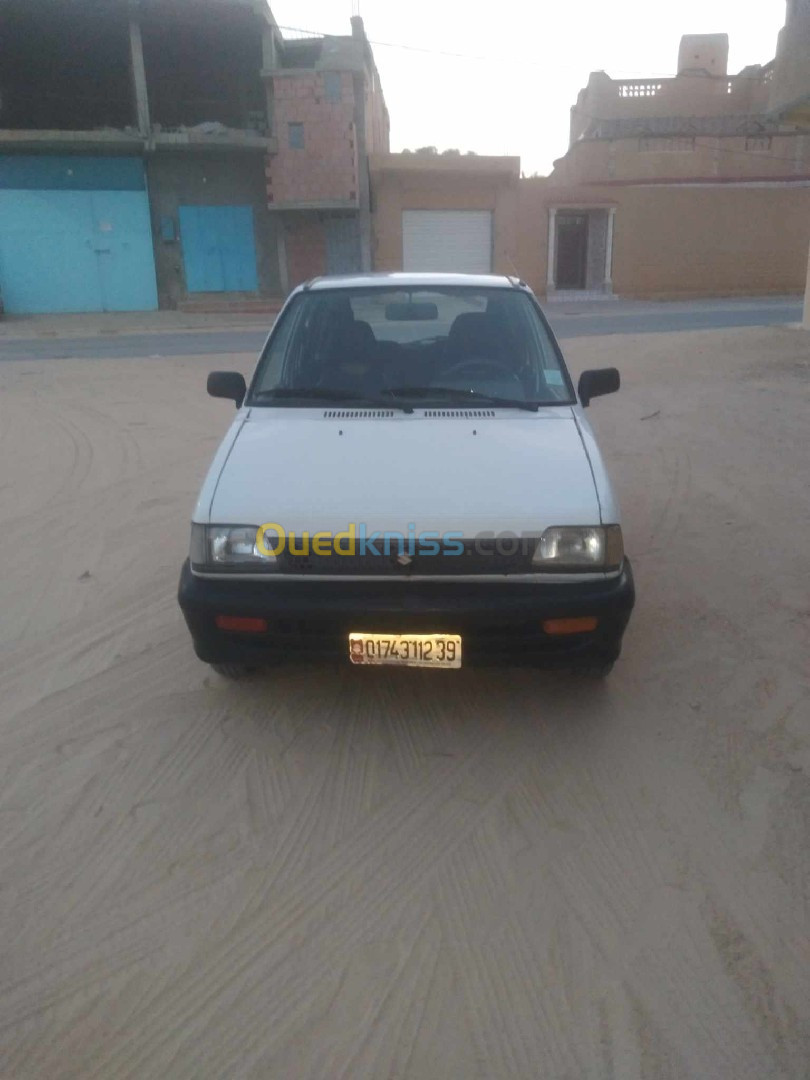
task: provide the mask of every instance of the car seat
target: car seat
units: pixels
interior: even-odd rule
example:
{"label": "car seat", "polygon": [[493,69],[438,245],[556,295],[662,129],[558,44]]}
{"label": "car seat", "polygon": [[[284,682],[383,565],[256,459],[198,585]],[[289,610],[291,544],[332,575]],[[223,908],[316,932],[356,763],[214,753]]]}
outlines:
{"label": "car seat", "polygon": [[448,335],[446,354],[449,366],[471,359],[483,359],[500,362],[503,355],[503,336],[493,315],[481,312],[467,312],[457,316],[452,324]]}
{"label": "car seat", "polygon": [[376,340],[371,327],[366,321],[353,320],[343,320],[338,324],[329,352],[329,359],[322,371],[321,384],[332,388],[374,394],[381,388],[382,372],[379,364],[375,362]]}

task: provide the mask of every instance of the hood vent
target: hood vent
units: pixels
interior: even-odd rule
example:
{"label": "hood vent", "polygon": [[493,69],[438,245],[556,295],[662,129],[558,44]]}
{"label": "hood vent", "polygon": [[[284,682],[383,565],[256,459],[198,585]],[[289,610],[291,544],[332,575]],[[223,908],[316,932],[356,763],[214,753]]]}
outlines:
{"label": "hood vent", "polygon": [[495,417],[495,410],[465,410],[461,409],[443,410],[434,410],[425,410],[424,414],[426,418],[461,418],[465,419]]}
{"label": "hood vent", "polygon": [[[337,409],[324,411],[323,418],[331,420],[360,419],[375,419],[392,418],[395,414],[395,410],[367,408],[359,409]],[[457,409],[426,409],[423,414],[425,418],[472,419],[488,418],[495,417],[496,413],[491,409]]]}
{"label": "hood vent", "polygon": [[389,418],[394,416],[394,410],[374,409],[359,409],[355,410],[328,410],[324,412],[323,419],[372,419]]}

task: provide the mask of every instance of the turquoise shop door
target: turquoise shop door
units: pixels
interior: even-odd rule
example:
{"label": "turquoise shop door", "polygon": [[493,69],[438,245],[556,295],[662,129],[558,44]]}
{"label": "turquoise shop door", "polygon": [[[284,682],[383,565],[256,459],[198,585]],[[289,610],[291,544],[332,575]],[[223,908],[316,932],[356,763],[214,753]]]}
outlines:
{"label": "turquoise shop door", "polygon": [[7,313],[43,313],[154,310],[158,306],[149,210],[141,160],[137,159],[8,156],[0,159],[0,292]]}
{"label": "turquoise shop door", "polygon": [[149,205],[146,194],[115,191],[98,191],[92,193],[94,224],[94,249],[98,262],[103,311],[152,310],[158,307]]}
{"label": "turquoise shop door", "polygon": [[178,209],[187,289],[189,293],[200,292],[258,292],[258,283],[253,211],[250,206],[182,206]]}

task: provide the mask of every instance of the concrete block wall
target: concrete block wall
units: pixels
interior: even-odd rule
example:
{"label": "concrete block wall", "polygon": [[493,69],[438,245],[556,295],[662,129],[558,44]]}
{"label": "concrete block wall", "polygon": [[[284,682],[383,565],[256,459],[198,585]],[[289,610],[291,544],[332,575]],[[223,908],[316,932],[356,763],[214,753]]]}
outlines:
{"label": "concrete block wall", "polygon": [[371,159],[371,178],[373,193],[372,229],[373,239],[373,269],[384,271],[402,270],[403,260],[402,213],[406,210],[485,210],[493,213],[493,239],[492,268],[495,273],[513,274],[517,272],[515,260],[518,245],[517,214],[519,158],[427,158],[416,155],[380,155]]}
{"label": "concrete block wall", "polygon": [[546,289],[549,208],[593,211],[608,204],[616,208],[613,250],[613,292],[620,296],[647,299],[734,295],[797,294],[804,288],[810,232],[810,188],[799,184],[772,185],[652,185],[556,186],[546,178],[520,180],[518,209],[517,272],[541,295]]}
{"label": "concrete block wall", "polygon": [[[340,72],[341,101],[326,101],[323,72],[303,70],[299,73],[274,76],[275,121],[278,138],[278,152],[268,159],[266,173],[269,205],[336,203],[357,204],[359,194],[357,141],[355,125],[355,99],[352,75],[348,72]],[[304,147],[299,149],[289,147],[289,126],[292,122],[304,125]]]}
{"label": "concrete block wall", "polygon": [[366,104],[365,108],[366,126],[366,149],[369,154],[389,153],[390,131],[389,118],[385,104],[379,76],[375,70],[372,76],[366,80]]}
{"label": "concrete block wall", "polygon": [[618,295],[646,298],[732,295],[799,294],[804,286],[808,245],[810,241],[810,188],[799,185],[769,186],[720,186],[628,187],[616,191],[617,206],[613,272],[614,290]]}
{"label": "concrete block wall", "polygon": [[810,0],[793,0],[788,9],[788,19],[779,36],[769,103],[770,109],[777,110],[792,105],[810,96],[810,6]]}
{"label": "concrete block wall", "polygon": [[666,137],[644,140],[638,138],[586,139],[575,144],[555,165],[552,179],[556,185],[577,185],[616,181],[631,182],[722,179],[737,180],[799,179],[810,175],[810,134],[787,133],[770,135],[758,140],[755,136],[696,136],[690,148],[687,139],[683,149],[678,148],[676,138],[669,145]]}

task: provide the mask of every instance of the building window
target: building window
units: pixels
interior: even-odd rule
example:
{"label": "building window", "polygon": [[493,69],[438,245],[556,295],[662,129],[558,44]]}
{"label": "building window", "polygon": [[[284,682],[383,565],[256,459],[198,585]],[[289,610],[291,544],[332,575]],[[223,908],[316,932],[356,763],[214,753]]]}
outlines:
{"label": "building window", "polygon": [[330,103],[339,103],[342,98],[342,85],[341,74],[338,72],[325,72],[323,77],[324,83],[324,90],[325,100]]}
{"label": "building window", "polygon": [[288,144],[291,149],[304,149],[304,124],[300,122],[292,122],[288,124]]}

